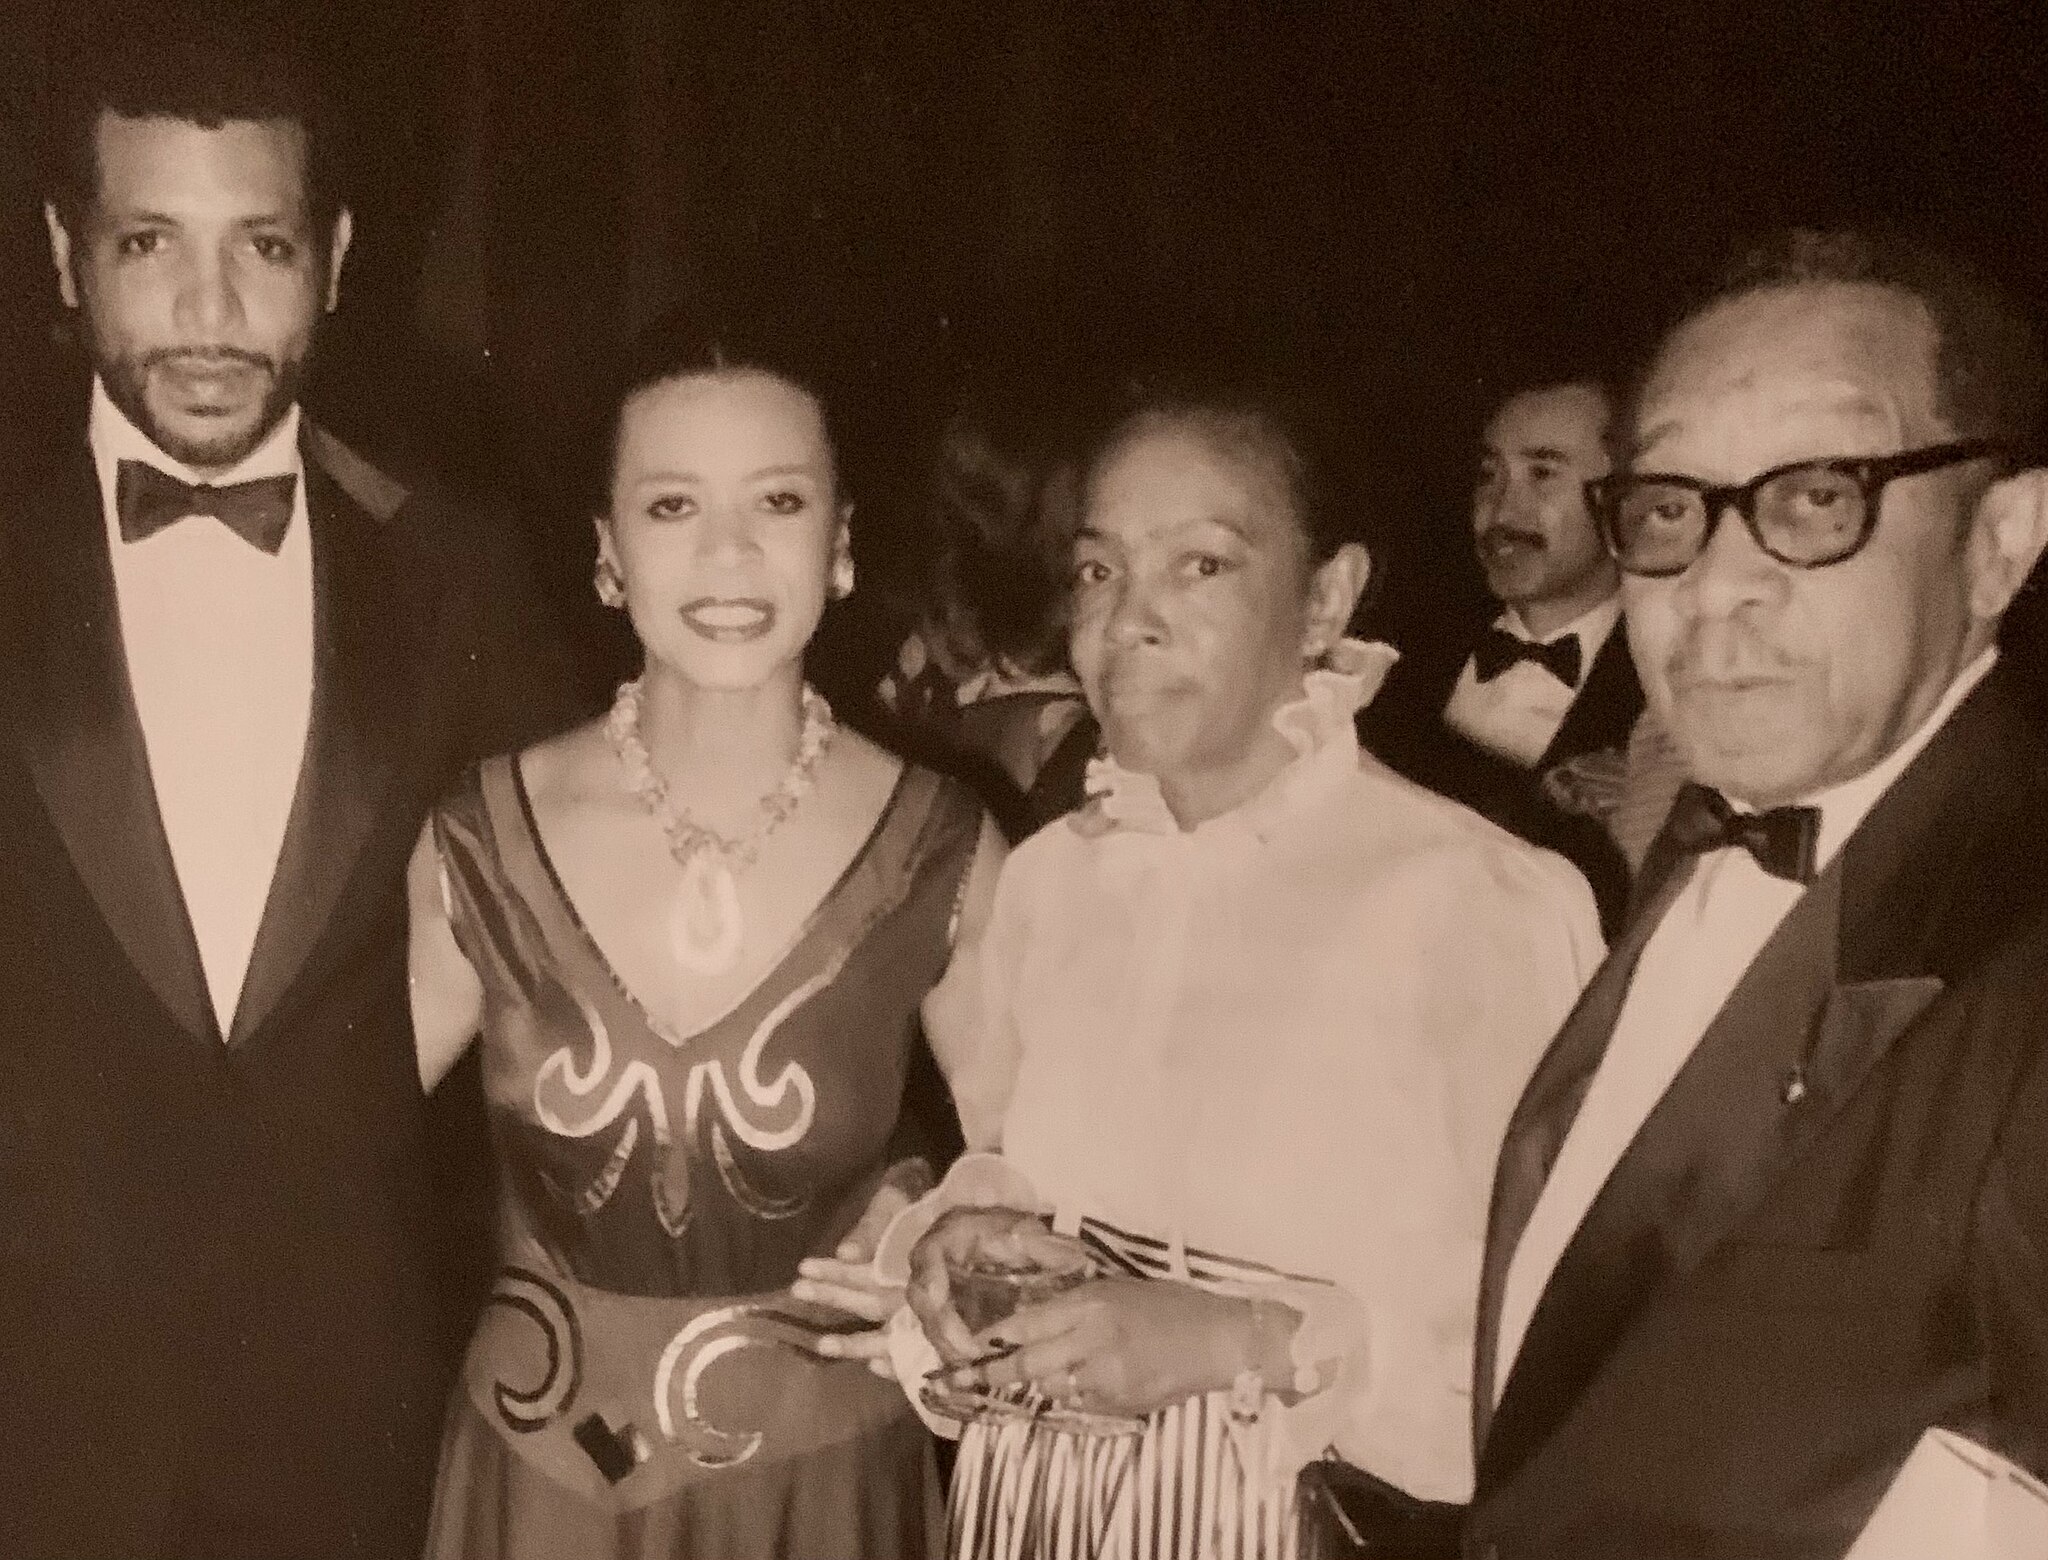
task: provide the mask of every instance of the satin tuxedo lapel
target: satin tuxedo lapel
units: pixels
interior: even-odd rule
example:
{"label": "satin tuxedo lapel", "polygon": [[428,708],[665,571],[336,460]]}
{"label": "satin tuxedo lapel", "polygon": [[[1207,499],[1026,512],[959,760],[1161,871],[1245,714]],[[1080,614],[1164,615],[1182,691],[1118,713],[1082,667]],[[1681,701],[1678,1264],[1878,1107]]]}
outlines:
{"label": "satin tuxedo lapel", "polygon": [[[1639,951],[1676,892],[1668,882],[1645,904],[1534,1080],[1503,1147],[1482,1295],[1477,1416],[1482,1490],[1502,1486],[1560,1424],[1647,1304],[1693,1269],[1760,1207],[1784,1173],[1827,1128],[1888,1051],[1984,947],[1978,908],[2016,825],[2016,790],[1999,780],[2007,764],[2009,715],[1998,678],[1980,687],[1880,802],[1765,945],[1623,1156],[1566,1249],[1540,1301],[1496,1411],[1489,1416],[1504,1271],[1620,1009],[1611,989],[1598,1012],[1591,1002],[1630,943]],[[1560,1104],[1556,1081],[1542,1098],[1546,1072],[1570,1081],[1578,1093]]]}
{"label": "satin tuxedo lapel", "polygon": [[1605,1051],[1636,964],[1654,927],[1686,881],[1687,873],[1668,874],[1610,951],[1533,1074],[1513,1114],[1504,1137],[1490,1207],[1488,1236],[1480,1286],[1474,1396],[1475,1446],[1487,1445],[1494,1406],[1500,1314],[1509,1263]]}
{"label": "satin tuxedo lapel", "polygon": [[1653,1292],[1686,1272],[1756,1201],[1764,1186],[1827,1115],[1830,1102],[1809,1078],[1799,1106],[1787,1106],[1782,1094],[1828,1001],[1841,877],[1832,871],[1804,895],[1747,972],[1613,1171],[1562,1255],[1534,1314],[1490,1425],[1483,1455],[1487,1478],[1504,1479],[1558,1422]]}
{"label": "satin tuxedo lapel", "polygon": [[1624,746],[1645,703],[1628,644],[1624,625],[1617,623],[1600,649],[1553,740],[1535,767],[1540,771],[1586,753]]}
{"label": "satin tuxedo lapel", "polygon": [[386,811],[385,800],[400,770],[406,741],[405,714],[413,705],[403,685],[416,656],[405,631],[406,616],[390,610],[396,585],[378,545],[380,520],[357,503],[320,462],[325,443],[308,425],[304,464],[313,553],[314,685],[306,751],[280,854],[228,1040],[233,1047],[248,1043],[276,1012],[318,948],[366,845]]}
{"label": "satin tuxedo lapel", "polygon": [[159,811],[120,636],[118,605],[96,477],[83,444],[55,481],[40,489],[12,550],[18,652],[13,659],[15,736],[40,796],[83,884],[134,967],[180,1026],[195,1039],[216,1046],[221,1038]]}

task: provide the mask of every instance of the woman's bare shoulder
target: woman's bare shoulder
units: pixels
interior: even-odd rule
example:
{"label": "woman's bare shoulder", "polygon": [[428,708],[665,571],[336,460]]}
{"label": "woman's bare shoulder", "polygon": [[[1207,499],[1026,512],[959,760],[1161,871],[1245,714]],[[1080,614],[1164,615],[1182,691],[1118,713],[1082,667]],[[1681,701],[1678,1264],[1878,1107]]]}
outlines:
{"label": "woman's bare shoulder", "polygon": [[834,733],[831,760],[831,784],[820,786],[821,800],[830,795],[826,808],[842,826],[853,828],[864,834],[878,819],[893,794],[906,766],[904,759],[857,732],[842,726]]}
{"label": "woman's bare shoulder", "polygon": [[577,725],[523,749],[516,759],[525,788],[535,809],[548,814],[575,808],[597,798],[615,794],[619,785],[618,760],[604,734],[604,722],[600,717]]}
{"label": "woman's bare shoulder", "polygon": [[870,781],[880,780],[891,785],[907,763],[901,756],[848,726],[836,727],[832,742],[847,763],[858,767]]}

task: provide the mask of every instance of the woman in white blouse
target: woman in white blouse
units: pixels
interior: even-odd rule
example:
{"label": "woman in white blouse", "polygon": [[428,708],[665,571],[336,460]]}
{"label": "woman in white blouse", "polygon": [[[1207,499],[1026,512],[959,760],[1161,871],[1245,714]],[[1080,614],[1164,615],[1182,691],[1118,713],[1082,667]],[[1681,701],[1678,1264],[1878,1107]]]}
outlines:
{"label": "woman in white blouse", "polygon": [[[909,1298],[958,1389],[1019,1392],[1098,1415],[1145,1419],[1141,1436],[1101,1439],[1014,1419],[970,1423],[953,1485],[953,1548],[962,1555],[1293,1554],[1297,1472],[1327,1448],[1414,1497],[1458,1502],[1471,1490],[1470,1379],[1475,1299],[1495,1152],[1520,1087],[1602,953],[1590,893],[1569,866],[1397,777],[1358,748],[1352,722],[1396,652],[1342,637],[1370,568],[1281,402],[1254,394],[1181,390],[1142,397],[1086,464],[1073,557],[1072,657],[1108,749],[1090,772],[1091,804],[1026,841],[1003,869],[980,957],[978,1044],[948,1066],[972,1145],[998,1149],[1036,1206],[950,1211],[916,1247]],[[1078,1236],[1104,1274],[973,1334],[948,1299],[947,1261],[1038,1252]]]}

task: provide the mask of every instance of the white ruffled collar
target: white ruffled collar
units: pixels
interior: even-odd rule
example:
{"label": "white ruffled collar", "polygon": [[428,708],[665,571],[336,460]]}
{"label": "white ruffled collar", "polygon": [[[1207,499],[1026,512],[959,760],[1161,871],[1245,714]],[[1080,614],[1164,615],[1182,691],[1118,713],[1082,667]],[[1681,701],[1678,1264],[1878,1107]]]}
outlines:
{"label": "white ruffled collar", "polygon": [[1355,713],[1372,699],[1401,653],[1389,644],[1346,638],[1334,645],[1321,662],[1304,674],[1302,695],[1276,709],[1270,721],[1297,756],[1259,792],[1226,813],[1185,831],[1175,818],[1154,775],[1126,768],[1106,753],[1089,761],[1084,782],[1089,803],[1071,817],[1075,829],[1091,837],[1124,830],[1149,835],[1199,835],[1240,825],[1262,839],[1271,823],[1304,793],[1320,790],[1316,777],[1356,770],[1360,750],[1354,722]]}

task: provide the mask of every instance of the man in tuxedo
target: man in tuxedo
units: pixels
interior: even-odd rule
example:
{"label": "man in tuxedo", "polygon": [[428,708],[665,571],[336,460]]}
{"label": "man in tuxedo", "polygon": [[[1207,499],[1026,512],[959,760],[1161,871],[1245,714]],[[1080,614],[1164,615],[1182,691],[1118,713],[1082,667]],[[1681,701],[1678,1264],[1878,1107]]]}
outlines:
{"label": "man in tuxedo", "polygon": [[1623,748],[1644,701],[1620,623],[1621,608],[1617,572],[1588,507],[1586,485],[1610,468],[1604,441],[1611,413],[1610,393],[1596,380],[1538,382],[1511,395],[1497,408],[1482,436],[1472,518],[1475,550],[1500,616],[1451,639],[1440,650],[1420,649],[1405,656],[1362,718],[1365,743],[1394,768],[1574,861],[1589,878],[1610,928],[1625,902],[1628,873],[1616,847],[1594,818],[1562,808],[1541,781],[1561,763]]}
{"label": "man in tuxedo", "polygon": [[243,36],[172,33],[100,40],[55,109],[48,226],[59,286],[94,368],[88,408],[1,513],[0,941],[9,968],[0,1045],[0,1554],[27,1556],[396,1556],[418,1552],[449,1365],[437,1305],[430,1159],[408,1012],[403,873],[427,805],[471,756],[516,744],[574,715],[575,680],[508,556],[509,536],[404,490],[311,421],[298,399],[320,318],[336,306],[351,233],[318,100],[290,57]]}
{"label": "man in tuxedo", "polygon": [[1652,707],[1691,776],[1647,856],[1629,924],[1529,1084],[1510,1124],[1497,1174],[1481,1292],[1475,1398],[1479,1483],[1465,1543],[1472,1557],[1838,1560],[1925,1429],[1944,1424],[2048,1473],[2048,763],[1995,643],[2002,616],[2048,539],[2048,471],[2031,464],[2044,380],[2025,322],[1971,275],[1928,253],[1844,235],[1795,234],[1757,251],[1663,340],[1628,423],[1629,464],[1596,497],[1623,575],[1627,629]]}

